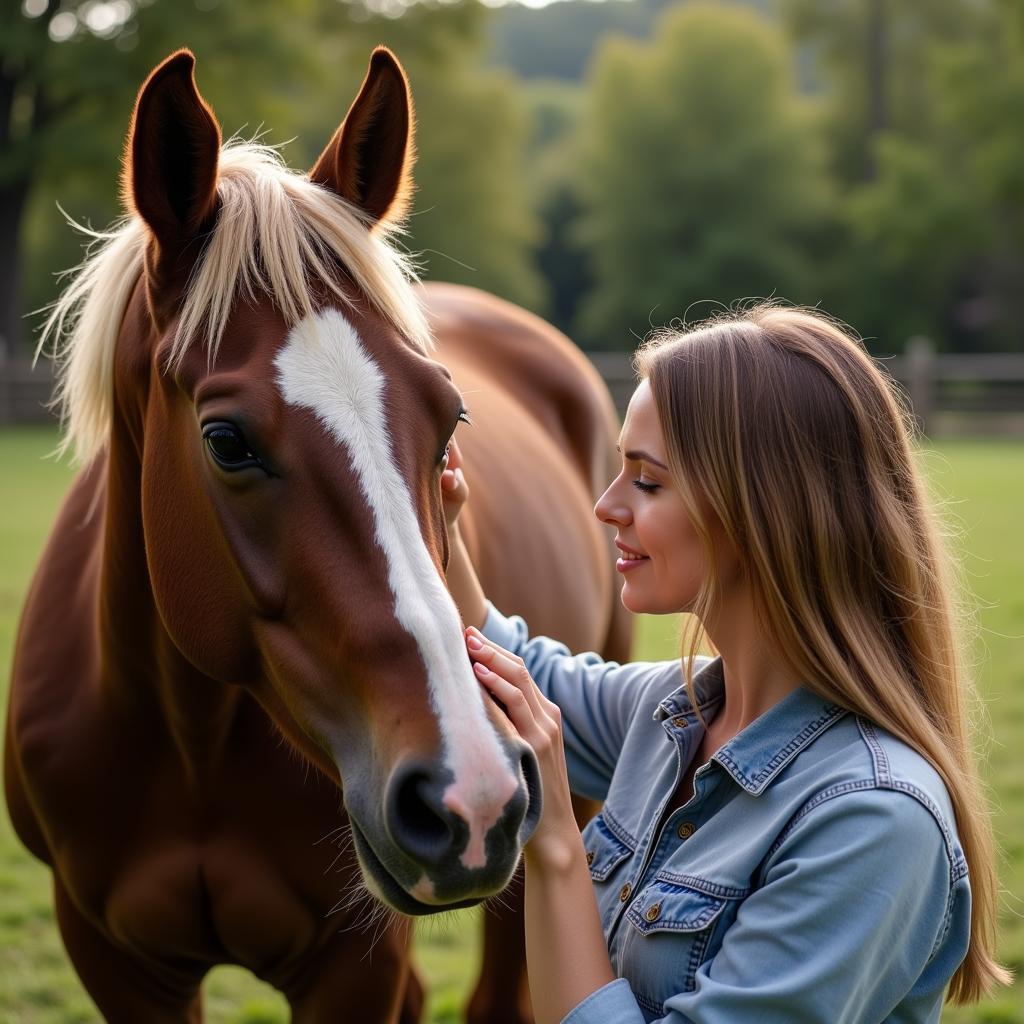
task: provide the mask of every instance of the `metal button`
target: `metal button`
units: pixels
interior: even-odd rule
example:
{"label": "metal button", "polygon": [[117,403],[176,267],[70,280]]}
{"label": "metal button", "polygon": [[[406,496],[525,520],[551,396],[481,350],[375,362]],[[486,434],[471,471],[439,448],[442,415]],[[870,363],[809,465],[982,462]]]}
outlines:
{"label": "metal button", "polygon": [[671,719],[671,725],[678,728],[684,728],[688,726],[688,721],[686,717],[682,715],[678,715]]}
{"label": "metal button", "polygon": [[586,861],[588,865],[592,865],[595,857],[594,851],[587,851],[586,856]]}
{"label": "metal button", "polygon": [[629,898],[631,891],[631,884],[628,882],[622,886],[619,893],[620,902],[625,902]]}
{"label": "metal button", "polygon": [[659,901],[648,908],[645,914],[645,919],[649,922],[654,922],[659,918],[661,910],[661,904]]}
{"label": "metal button", "polygon": [[679,838],[685,840],[691,837],[696,832],[696,826],[691,822],[685,821],[680,823],[676,830]]}

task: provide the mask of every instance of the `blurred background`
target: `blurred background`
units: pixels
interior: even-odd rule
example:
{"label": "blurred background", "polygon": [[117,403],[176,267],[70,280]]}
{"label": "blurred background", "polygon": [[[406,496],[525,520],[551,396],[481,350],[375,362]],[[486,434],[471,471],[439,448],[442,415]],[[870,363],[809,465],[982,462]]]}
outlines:
{"label": "blurred background", "polygon": [[[980,613],[977,664],[996,736],[984,752],[1004,855],[1003,957],[1020,972],[1024,959],[1024,769],[1017,754],[1024,740],[1024,548],[1018,536],[1024,501],[1024,4],[1021,0],[568,0],[497,5],[425,0],[3,0],[0,12],[0,425],[4,496],[0,503],[0,664],[8,665],[17,616],[39,550],[70,475],[66,467],[41,460],[57,438],[42,409],[51,384],[46,361],[30,373],[39,310],[58,294],[58,272],[80,262],[83,242],[60,212],[100,229],[119,215],[119,162],[136,90],[154,64],[181,45],[194,49],[198,84],[229,135],[259,136],[282,147],[291,166],[308,167],[342,118],[377,43],[390,45],[408,70],[418,113],[417,193],[406,239],[426,277],[472,284],[521,303],[558,325],[592,356],[622,403],[629,391],[628,354],[652,327],[702,316],[744,297],[772,295],[821,307],[852,325],[908,389],[925,433],[922,455],[934,487],[947,501]],[[69,970],[53,925],[46,873],[21,850],[0,814],[0,1023],[94,1021],[95,1013]],[[418,954],[432,985],[430,1021],[455,1021],[475,967],[475,926],[462,917],[424,928]],[[232,971],[214,972],[210,1020],[255,1023],[287,1019],[280,1000]],[[1024,1023],[1024,985],[971,1011],[947,1011],[944,1022]],[[673,626],[641,622],[639,656],[672,657],[677,647]]]}
{"label": "blurred background", "polygon": [[57,201],[74,217],[102,227],[120,212],[116,187],[123,141],[136,90],[153,65],[182,44],[196,51],[198,83],[229,134],[257,135],[283,147],[291,166],[308,167],[344,113],[376,43],[391,45],[408,70],[419,114],[418,192],[407,245],[422,254],[425,276],[480,285],[542,313],[588,349],[627,350],[654,325],[745,296],[777,295],[823,307],[856,327],[876,353],[898,353],[913,335],[931,338],[939,352],[1024,352],[1024,5],[1018,0],[758,0],[711,3],[622,0],[486,7],[476,2],[279,0],[4,0],[0,34],[0,335],[9,358],[31,347],[31,324],[21,317],[54,298],[57,271],[79,262],[81,241],[65,226]]}

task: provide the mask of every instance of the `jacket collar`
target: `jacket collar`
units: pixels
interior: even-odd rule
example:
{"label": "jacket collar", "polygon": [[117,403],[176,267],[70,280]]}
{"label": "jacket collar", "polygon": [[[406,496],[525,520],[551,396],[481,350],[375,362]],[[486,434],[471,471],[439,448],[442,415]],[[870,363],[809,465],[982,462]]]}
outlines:
{"label": "jacket collar", "polygon": [[[770,708],[720,748],[712,758],[746,791],[755,796],[761,794],[789,762],[847,712],[801,686]],[[721,658],[702,662],[693,680],[699,708],[709,722],[718,711],[724,692],[724,675]],[[654,719],[663,720],[668,733],[701,723],[684,685],[659,703]]]}

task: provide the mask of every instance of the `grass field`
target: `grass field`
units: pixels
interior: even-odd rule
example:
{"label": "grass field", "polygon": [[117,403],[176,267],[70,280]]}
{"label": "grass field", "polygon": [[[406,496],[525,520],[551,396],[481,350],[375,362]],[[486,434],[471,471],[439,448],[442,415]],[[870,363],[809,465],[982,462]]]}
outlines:
{"label": "grass field", "polygon": [[[1001,956],[1019,975],[1024,969],[1024,714],[1024,547],[1020,535],[1024,514],[1024,444],[965,442],[938,446],[923,457],[937,491],[948,500],[971,587],[981,607],[976,659],[993,735],[984,760],[996,810],[996,827],[1004,858],[1000,877],[1005,893],[1001,925]],[[65,1024],[96,1021],[97,1015],[68,964],[53,921],[47,872],[20,848],[5,814],[0,814],[0,1024]],[[44,429],[0,430],[0,470],[3,482],[0,521],[0,701],[5,707],[8,672],[17,617],[33,567],[70,475],[66,467],[42,458],[55,444],[56,434]],[[422,927],[416,945],[417,963],[431,990],[428,1013],[430,1023],[455,1022],[475,972],[478,953],[476,913],[463,911]],[[207,1019],[215,1024],[269,1024],[288,1020],[281,997],[240,970],[214,970],[206,985]],[[967,1010],[946,1010],[944,1024],[1024,1024],[1024,981],[992,1001]],[[675,651],[674,626],[664,620],[641,621],[637,657],[671,657]]]}

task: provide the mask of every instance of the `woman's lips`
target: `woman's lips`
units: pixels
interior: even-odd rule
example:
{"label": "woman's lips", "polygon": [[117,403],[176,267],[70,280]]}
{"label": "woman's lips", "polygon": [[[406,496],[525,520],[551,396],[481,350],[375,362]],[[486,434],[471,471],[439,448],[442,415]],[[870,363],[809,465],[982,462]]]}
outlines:
{"label": "woman's lips", "polygon": [[616,561],[616,569],[620,572],[626,572],[631,570],[649,560],[647,556],[642,555],[621,542],[616,541],[616,545],[624,555]]}
{"label": "woman's lips", "polygon": [[624,573],[632,570],[646,563],[649,559],[645,557],[631,559],[621,558],[616,561],[616,567],[617,571]]}

